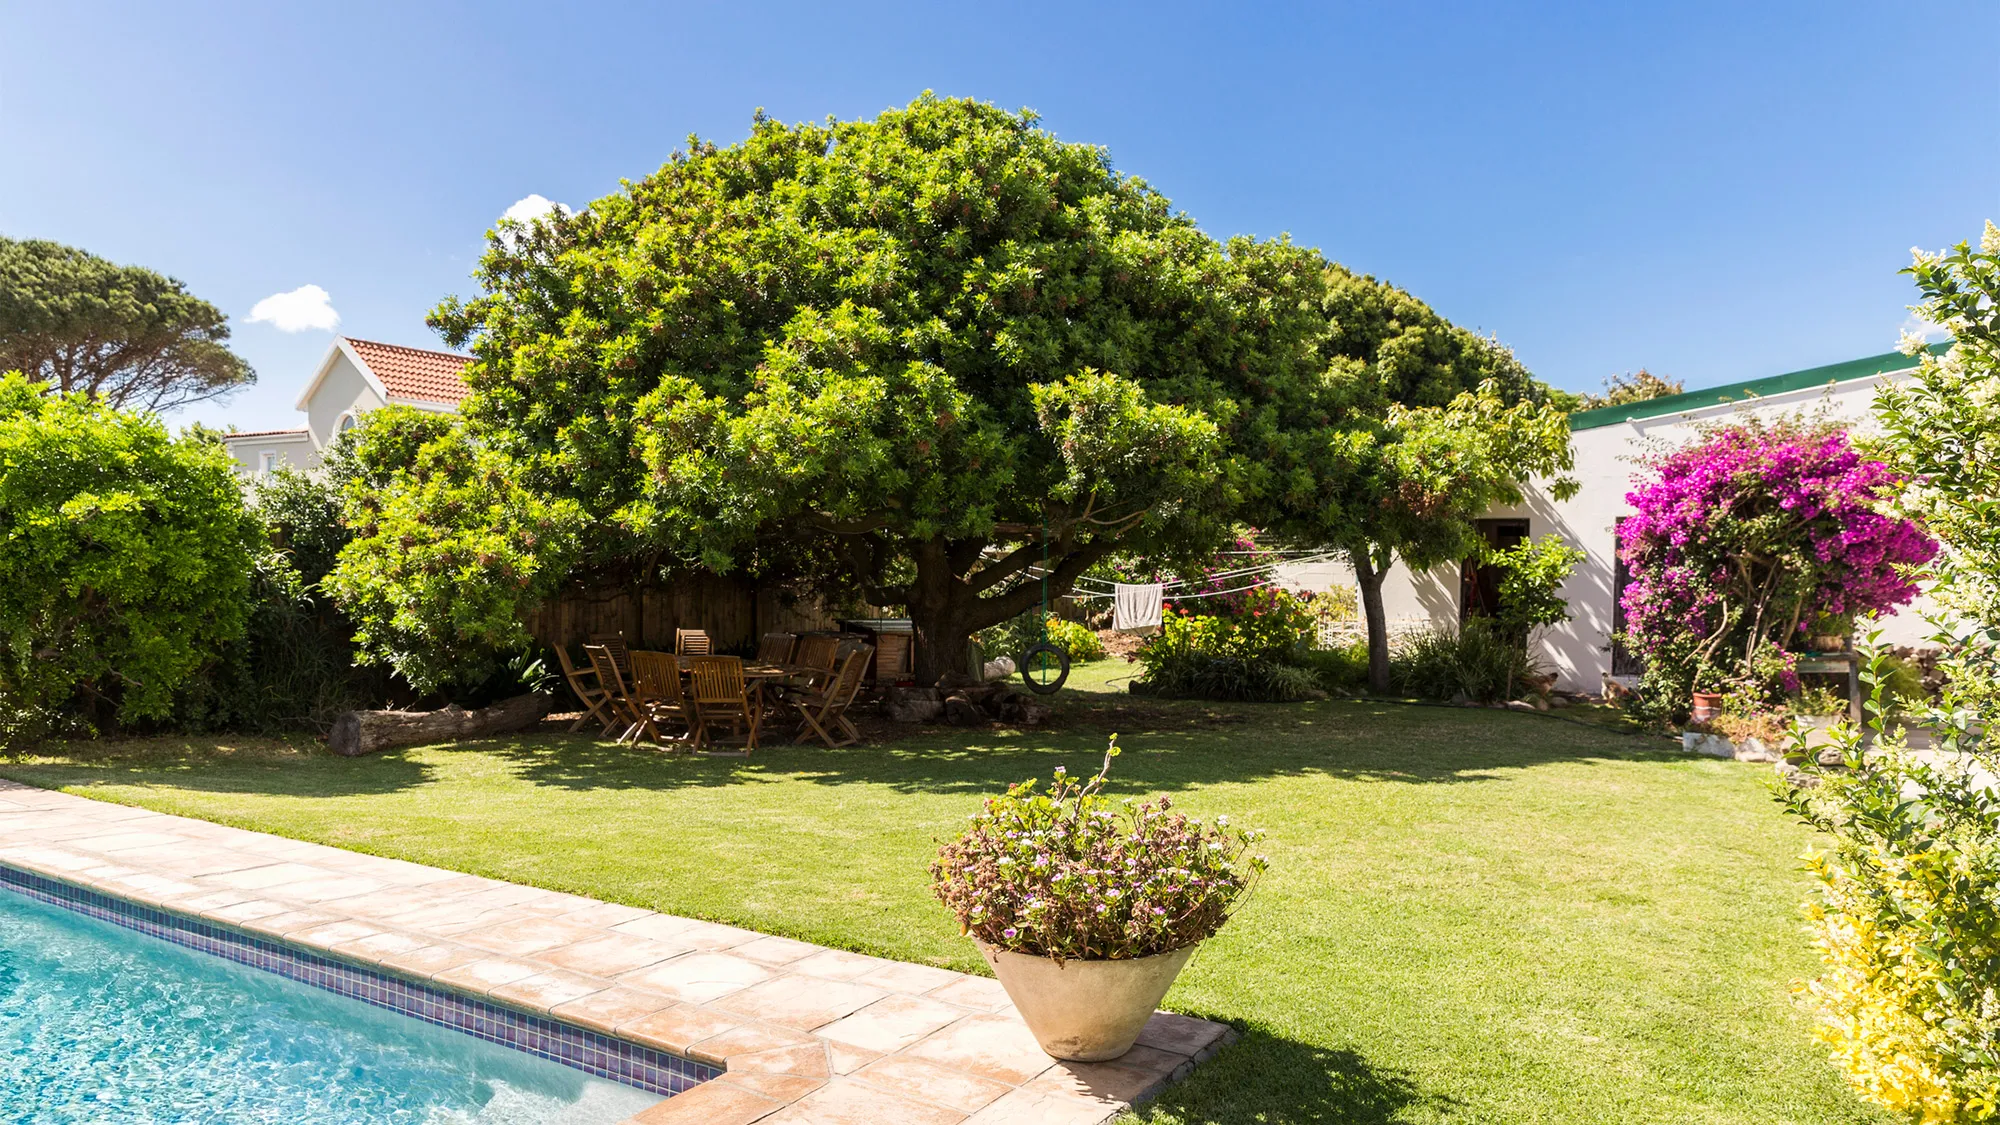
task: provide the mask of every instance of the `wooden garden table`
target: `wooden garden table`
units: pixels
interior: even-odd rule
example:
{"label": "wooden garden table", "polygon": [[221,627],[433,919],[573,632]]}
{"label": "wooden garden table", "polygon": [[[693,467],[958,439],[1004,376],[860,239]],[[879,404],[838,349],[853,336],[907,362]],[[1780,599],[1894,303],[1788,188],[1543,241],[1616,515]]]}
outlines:
{"label": "wooden garden table", "polygon": [[1801,654],[1794,671],[1803,674],[1842,674],[1846,675],[1850,717],[1857,726],[1863,722],[1863,708],[1858,670],[1859,666],[1859,655],[1851,652],[1831,653]]}

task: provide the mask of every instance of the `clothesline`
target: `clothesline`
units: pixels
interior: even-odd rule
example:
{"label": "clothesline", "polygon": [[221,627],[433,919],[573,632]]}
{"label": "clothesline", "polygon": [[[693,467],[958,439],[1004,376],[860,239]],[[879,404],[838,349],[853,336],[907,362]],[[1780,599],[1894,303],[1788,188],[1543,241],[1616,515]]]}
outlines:
{"label": "clothesline", "polygon": [[[1304,566],[1338,560],[1342,553],[1337,551],[1325,551],[1293,559],[1204,575],[1199,584],[1203,585],[1275,572],[1281,567]],[[1094,596],[1110,596],[1119,583],[1092,576],[1079,576],[1074,582],[1084,587]],[[1196,585],[1180,578],[1160,583],[1164,592]],[[1037,579],[1046,576],[1047,572],[1038,567],[1031,567],[1025,572],[1030,579]],[[1226,593],[1235,591],[1216,591],[1215,593]],[[1211,594],[1185,596],[1213,596]]]}

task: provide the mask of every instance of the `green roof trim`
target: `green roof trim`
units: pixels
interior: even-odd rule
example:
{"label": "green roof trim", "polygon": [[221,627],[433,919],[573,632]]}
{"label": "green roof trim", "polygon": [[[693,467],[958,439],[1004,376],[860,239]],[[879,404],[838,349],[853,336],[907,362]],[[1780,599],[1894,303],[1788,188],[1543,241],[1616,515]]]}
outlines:
{"label": "green roof trim", "polygon": [[[1917,359],[1895,351],[1885,354],[1627,404],[1576,412],[1569,417],[1572,431],[1592,429],[1628,421],[1688,412],[1755,397],[1766,397],[1915,368]],[[1941,355],[1950,348],[1950,340],[1929,345],[1931,354]]]}

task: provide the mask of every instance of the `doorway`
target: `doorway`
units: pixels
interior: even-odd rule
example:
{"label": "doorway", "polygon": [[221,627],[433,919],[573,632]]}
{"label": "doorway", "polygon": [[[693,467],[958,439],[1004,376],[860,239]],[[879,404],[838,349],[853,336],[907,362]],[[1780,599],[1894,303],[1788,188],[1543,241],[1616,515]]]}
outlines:
{"label": "doorway", "polygon": [[[1475,559],[1466,559],[1461,566],[1461,624],[1475,616],[1491,617],[1497,615],[1500,605],[1500,582],[1505,573],[1504,568]],[[1484,519],[1475,521],[1476,530],[1491,548],[1503,550],[1516,546],[1529,537],[1529,520],[1522,518]]]}

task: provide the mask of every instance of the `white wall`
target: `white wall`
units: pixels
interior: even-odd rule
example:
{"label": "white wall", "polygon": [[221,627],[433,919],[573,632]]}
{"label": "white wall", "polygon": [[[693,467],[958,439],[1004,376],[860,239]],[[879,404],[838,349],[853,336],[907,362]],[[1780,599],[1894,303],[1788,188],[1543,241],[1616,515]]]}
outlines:
{"label": "white wall", "polygon": [[[1885,381],[1908,377],[1905,371],[1753,400],[1576,431],[1572,436],[1579,493],[1558,504],[1539,486],[1531,486],[1522,505],[1489,513],[1493,517],[1525,517],[1532,537],[1557,534],[1587,554],[1561,592],[1572,612],[1572,621],[1537,633],[1538,657],[1559,674],[1559,688],[1595,693],[1610,670],[1616,520],[1632,511],[1625,499],[1641,469],[1636,460],[1653,447],[1672,447],[1694,437],[1694,424],[1748,413],[1768,417],[1820,409],[1866,433],[1874,424],[1870,408],[1876,391]],[[1441,628],[1455,628],[1459,618],[1459,568],[1448,565],[1414,577],[1400,562],[1384,580],[1385,605],[1393,634],[1425,622]],[[1916,644],[1928,637],[1923,599],[1882,624],[1884,644]],[[1321,590],[1334,583],[1353,586],[1353,575],[1345,566],[1324,565],[1284,575],[1288,585]]]}
{"label": "white wall", "polygon": [[352,360],[343,352],[332,357],[331,365],[306,404],[307,422],[313,441],[318,448],[323,448],[334,438],[340,418],[349,412],[360,413],[380,407],[385,403]]}
{"label": "white wall", "polygon": [[271,454],[273,468],[288,468],[306,470],[317,468],[320,463],[319,451],[308,434],[302,431],[294,435],[277,435],[235,439],[225,438],[225,444],[236,458],[240,474],[253,477],[262,474],[265,453]]}

